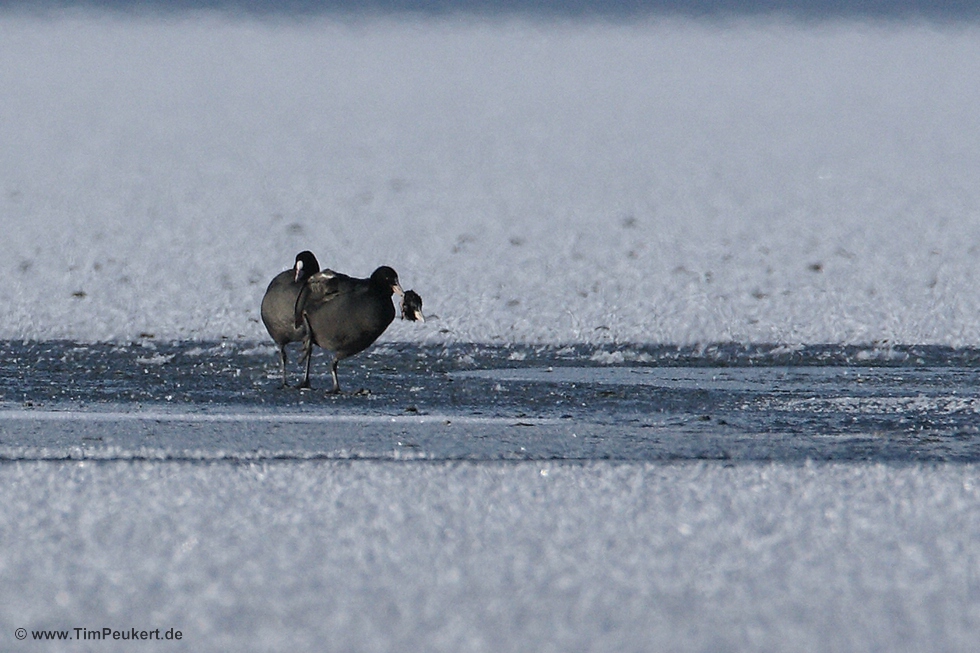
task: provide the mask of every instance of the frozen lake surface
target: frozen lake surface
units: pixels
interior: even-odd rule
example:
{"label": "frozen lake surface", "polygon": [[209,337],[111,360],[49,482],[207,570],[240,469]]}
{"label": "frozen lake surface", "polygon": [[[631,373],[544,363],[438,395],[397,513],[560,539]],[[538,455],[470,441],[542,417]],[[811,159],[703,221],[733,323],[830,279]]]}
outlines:
{"label": "frozen lake surface", "polygon": [[[554,650],[696,651],[971,650],[980,622],[980,443],[977,422],[980,351],[932,346],[882,349],[835,346],[590,347],[384,344],[340,367],[347,395],[325,395],[330,380],[321,355],[313,391],[280,388],[276,350],[266,343],[158,343],[148,340],[127,345],[2,342],[0,385],[0,618],[5,648],[37,651],[42,644],[12,640],[13,629],[178,628],[184,640],[147,643],[150,650],[402,650],[483,651]],[[117,642],[98,642],[99,650],[131,650]],[[74,639],[42,650],[78,650]]]}
{"label": "frozen lake surface", "polygon": [[13,640],[14,628],[177,628],[183,642],[141,642],[148,651],[338,651],[571,651],[837,651],[846,650],[971,651],[980,625],[978,559],[980,479],[975,465],[632,463],[311,462],[231,464],[81,461],[72,463],[25,462],[2,465],[0,609],[6,651],[133,650],[116,642],[43,644]]}
{"label": "frozen lake surface", "polygon": [[155,19],[79,13],[51,19],[0,15],[0,125],[0,213],[6,230],[0,244],[0,339],[130,341],[148,332],[161,340],[265,339],[256,310],[268,281],[308,248],[329,268],[364,278],[381,263],[395,267],[404,286],[419,291],[433,320],[423,325],[394,324],[386,339],[424,343],[698,343],[721,342],[938,344],[965,347],[980,344],[980,220],[980,77],[980,30],[974,25],[747,22],[743,23],[439,20],[231,20],[194,14]]}
{"label": "frozen lake surface", "polygon": [[[0,21],[0,649],[18,651],[133,650],[127,641],[34,641],[38,629],[179,629],[184,638],[139,646],[159,651],[973,651],[980,636],[980,484],[978,425],[980,229],[980,31],[973,23],[664,19],[609,21],[468,17],[233,17],[212,13],[128,14],[3,10]],[[257,315],[265,285],[306,248],[325,266],[361,277],[385,263],[425,299],[426,324],[394,323],[372,350],[340,365],[344,396],[279,388],[276,358]],[[322,353],[314,382],[327,386]]]}
{"label": "frozen lake surface", "polygon": [[64,459],[232,461],[354,459],[628,461],[720,460],[801,462],[807,460],[922,462],[980,462],[980,351],[933,346],[903,348],[740,346],[676,347],[654,346],[595,347],[383,344],[341,365],[341,380],[349,393],[336,397],[323,392],[330,385],[325,355],[317,355],[313,391],[279,387],[277,357],[272,345],[249,343],[157,343],[147,340],[136,344],[0,343],[4,374],[0,380],[0,457],[7,460]]}

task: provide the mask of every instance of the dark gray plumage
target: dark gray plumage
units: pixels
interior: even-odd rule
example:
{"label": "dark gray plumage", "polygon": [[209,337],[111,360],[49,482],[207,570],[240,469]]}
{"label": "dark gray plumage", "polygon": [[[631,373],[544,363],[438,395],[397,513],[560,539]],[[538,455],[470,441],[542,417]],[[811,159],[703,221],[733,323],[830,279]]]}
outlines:
{"label": "dark gray plumage", "polygon": [[[307,346],[311,354],[313,343],[332,353],[331,370],[334,394],[340,391],[337,369],[339,361],[356,354],[370,346],[386,329],[396,316],[392,298],[393,293],[403,294],[396,272],[391,267],[381,266],[367,279],[359,279],[327,270],[310,277],[296,300],[294,326],[305,324],[311,339]],[[312,357],[308,355],[305,375],[302,387],[309,387],[309,371]]]}
{"label": "dark gray plumage", "polygon": [[[292,342],[304,341],[307,335],[306,324],[295,325],[295,309],[297,298],[311,276],[319,272],[319,264],[315,256],[310,251],[303,251],[296,256],[293,268],[280,273],[270,282],[261,304],[261,317],[270,335],[279,347],[283,386],[288,386],[286,370],[287,358],[286,345]],[[309,347],[304,347],[304,355],[308,355]]]}

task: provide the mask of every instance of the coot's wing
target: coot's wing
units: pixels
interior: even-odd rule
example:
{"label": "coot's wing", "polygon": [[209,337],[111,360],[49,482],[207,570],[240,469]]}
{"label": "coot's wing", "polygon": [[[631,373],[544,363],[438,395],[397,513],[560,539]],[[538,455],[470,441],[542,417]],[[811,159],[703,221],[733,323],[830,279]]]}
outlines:
{"label": "coot's wing", "polygon": [[309,277],[298,295],[295,306],[295,323],[297,328],[303,324],[303,317],[304,313],[330,301],[342,293],[346,287],[350,285],[351,278],[346,275],[325,269]]}

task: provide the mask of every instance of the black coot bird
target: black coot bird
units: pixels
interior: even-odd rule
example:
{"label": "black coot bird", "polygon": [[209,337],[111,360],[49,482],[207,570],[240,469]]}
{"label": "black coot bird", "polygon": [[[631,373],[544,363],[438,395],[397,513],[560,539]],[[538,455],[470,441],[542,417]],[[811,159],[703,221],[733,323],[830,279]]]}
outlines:
{"label": "black coot bird", "polygon": [[[269,285],[261,303],[261,317],[270,335],[279,347],[283,386],[288,386],[286,371],[287,358],[286,345],[292,342],[304,341],[308,335],[305,324],[295,325],[295,308],[298,296],[309,278],[320,271],[319,263],[311,251],[304,251],[296,255],[294,267],[275,276]],[[304,354],[308,355],[309,347],[305,347]]]}
{"label": "black coot bird", "polygon": [[[329,270],[325,270],[310,277],[295,302],[295,326],[306,325],[311,341],[307,344],[308,352],[312,354],[312,343],[332,353],[331,371],[333,382],[333,393],[340,392],[337,368],[339,361],[354,355],[369,347],[386,329],[396,316],[392,298],[393,293],[403,294],[396,271],[385,265],[375,270],[369,279],[354,278]],[[301,387],[309,387],[310,356],[308,356],[305,376]]]}

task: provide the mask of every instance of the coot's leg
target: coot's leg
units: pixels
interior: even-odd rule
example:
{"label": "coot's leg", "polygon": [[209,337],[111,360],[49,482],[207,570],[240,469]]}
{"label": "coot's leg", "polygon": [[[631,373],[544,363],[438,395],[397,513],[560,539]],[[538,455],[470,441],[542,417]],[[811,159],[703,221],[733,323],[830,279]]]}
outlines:
{"label": "coot's leg", "polygon": [[312,332],[310,326],[308,317],[304,314],[303,318],[305,322],[307,331],[307,335],[304,339],[303,344],[303,356],[305,359],[305,372],[303,380],[298,387],[301,388],[311,388],[310,379],[309,381],[312,358],[313,343]]}
{"label": "coot's leg", "polygon": [[286,344],[282,343],[279,348],[280,359],[282,379],[282,387],[289,387],[287,379],[287,372],[286,368],[287,364],[287,359]]}
{"label": "coot's leg", "polygon": [[331,366],[331,371],[333,382],[333,388],[329,393],[336,394],[341,393],[339,382],[337,370],[339,359],[335,356],[332,361]]}

